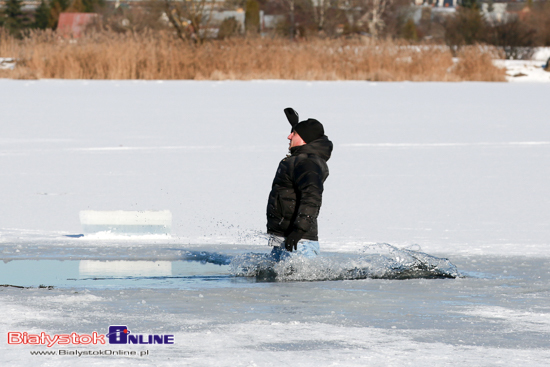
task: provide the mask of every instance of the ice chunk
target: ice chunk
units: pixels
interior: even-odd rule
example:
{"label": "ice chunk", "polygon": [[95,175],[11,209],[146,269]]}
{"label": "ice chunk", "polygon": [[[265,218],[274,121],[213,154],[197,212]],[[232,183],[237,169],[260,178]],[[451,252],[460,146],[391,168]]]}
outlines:
{"label": "ice chunk", "polygon": [[130,235],[143,235],[156,234],[169,235],[171,230],[172,218],[171,212],[167,210],[159,211],[125,211],[121,210],[113,211],[102,211],[86,210],[80,212],[80,221],[83,228],[84,234],[95,234],[101,232],[108,232],[113,234]]}

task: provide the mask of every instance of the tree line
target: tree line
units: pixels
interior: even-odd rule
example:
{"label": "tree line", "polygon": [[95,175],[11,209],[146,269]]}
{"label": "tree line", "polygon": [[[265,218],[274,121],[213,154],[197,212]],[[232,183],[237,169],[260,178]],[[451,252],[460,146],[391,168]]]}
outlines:
{"label": "tree line", "polygon": [[59,19],[59,15],[63,12],[91,12],[102,11],[106,6],[105,0],[42,0],[37,8],[32,11],[23,11],[23,0],[6,0],[3,8],[0,12],[0,26],[8,30],[11,34],[20,35],[23,31],[31,29],[56,29]]}
{"label": "tree line", "polygon": [[[101,28],[117,32],[138,32],[148,30],[161,30],[171,32],[185,41],[201,42],[208,38],[253,37],[265,31],[271,36],[279,36],[294,39],[351,37],[356,35],[380,39],[403,39],[411,43],[424,42],[446,44],[457,50],[464,45],[488,44],[500,47],[506,52],[507,57],[526,58],[534,46],[550,46],[550,0],[536,1],[531,0],[514,4],[515,9],[496,15],[494,0],[460,0],[455,12],[439,12],[433,5],[434,0],[429,0],[422,6],[413,6],[410,0],[227,0],[223,1],[203,0],[146,0],[129,4],[109,2],[102,0],[42,0],[34,11],[23,11],[22,0],[5,0],[5,4],[0,13],[0,26],[14,35],[22,37],[26,31],[34,29],[56,29],[60,12],[94,12],[102,15]],[[228,18],[213,27],[217,29],[217,34],[208,33],[212,11],[239,10],[245,14],[244,30],[234,18]],[[261,27],[259,11],[279,17],[275,27],[267,31]]]}

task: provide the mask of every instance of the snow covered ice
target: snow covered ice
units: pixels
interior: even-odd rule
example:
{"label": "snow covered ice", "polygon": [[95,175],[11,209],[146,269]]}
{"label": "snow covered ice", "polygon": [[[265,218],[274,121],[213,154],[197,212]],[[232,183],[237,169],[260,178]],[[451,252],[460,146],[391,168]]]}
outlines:
{"label": "snow covered ice", "polygon": [[[0,80],[0,204],[0,237],[5,283],[33,288],[0,287],[0,362],[9,366],[121,365],[130,363],[145,366],[199,365],[352,365],[394,366],[427,364],[491,366],[496,364],[548,366],[550,326],[549,258],[550,218],[550,126],[548,122],[548,85],[537,83],[389,83],[258,81],[249,82],[39,81]],[[288,126],[281,109],[292,105],[304,117],[319,118],[335,145],[319,223],[322,257],[312,264],[297,259],[276,281],[232,275],[231,261],[269,252],[264,236],[266,200],[277,164],[286,153]],[[150,352],[145,356],[34,356],[29,352],[47,350],[42,346],[6,344],[8,331],[59,333],[107,332],[108,325],[123,324],[137,334],[174,334],[175,345],[127,345],[120,349]],[[169,210],[173,215],[171,237],[83,237],[78,213],[83,210]],[[414,267],[419,253],[424,263],[459,277],[431,279],[392,275]],[[64,278],[39,271],[46,262],[75,273],[74,286]],[[7,276],[17,269],[31,269],[19,285]],[[51,350],[97,350],[106,348],[72,345]],[[359,269],[348,279],[342,274],[349,269]],[[52,289],[38,287],[50,283],[60,284]]]}

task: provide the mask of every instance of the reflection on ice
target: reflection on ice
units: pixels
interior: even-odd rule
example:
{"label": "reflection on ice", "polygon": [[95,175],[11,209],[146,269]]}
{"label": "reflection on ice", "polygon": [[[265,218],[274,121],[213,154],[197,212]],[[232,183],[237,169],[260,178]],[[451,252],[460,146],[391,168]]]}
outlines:
{"label": "reflection on ice", "polygon": [[199,261],[167,261],[109,260],[105,261],[91,260],[16,260],[7,262],[0,262],[0,284],[28,287],[35,287],[41,284],[58,288],[69,287],[101,288],[152,287],[190,287],[207,281],[213,285],[217,282],[220,286],[225,286],[224,282],[231,279],[227,266]]}
{"label": "reflection on ice", "polygon": [[172,263],[169,261],[105,261],[89,260],[81,260],[79,263],[79,273],[81,277],[113,276],[117,277],[124,276],[172,276]]}
{"label": "reflection on ice", "polygon": [[447,259],[435,257],[419,251],[419,246],[416,250],[408,249],[400,249],[388,244],[378,244],[367,246],[357,253],[344,255],[340,254],[333,256],[322,256],[312,259],[295,256],[285,261],[275,262],[269,255],[253,253],[246,254],[235,257],[231,263],[231,272],[234,276],[253,277],[264,280],[294,281],[347,280],[372,278],[377,279],[454,278],[459,276],[457,268]]}

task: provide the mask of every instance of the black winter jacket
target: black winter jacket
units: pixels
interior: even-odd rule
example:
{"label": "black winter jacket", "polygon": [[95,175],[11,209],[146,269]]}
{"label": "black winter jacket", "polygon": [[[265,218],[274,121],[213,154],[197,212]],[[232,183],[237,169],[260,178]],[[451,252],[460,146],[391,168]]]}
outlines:
{"label": "black winter jacket", "polygon": [[283,159],[280,163],[272,185],[272,189],[269,195],[267,209],[267,233],[283,237],[287,237],[292,230],[300,230],[304,232],[303,239],[318,241],[318,232],[317,219],[322,202],[323,185],[329,174],[327,163],[331,155],[333,144],[326,136],[301,146],[291,148],[289,156]]}

